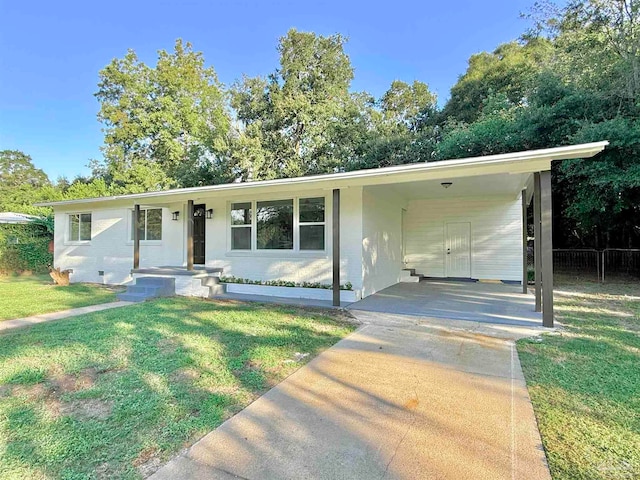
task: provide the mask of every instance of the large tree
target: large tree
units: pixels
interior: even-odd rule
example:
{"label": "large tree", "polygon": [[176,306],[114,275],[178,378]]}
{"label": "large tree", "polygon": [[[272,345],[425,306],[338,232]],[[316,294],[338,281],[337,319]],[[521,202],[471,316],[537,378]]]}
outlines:
{"label": "large tree", "polygon": [[100,103],[98,118],[104,125],[104,162],[94,165],[95,173],[125,191],[161,189],[170,186],[192,186],[215,183],[228,177],[223,159],[227,151],[227,140],[230,122],[229,114],[225,107],[225,95],[213,68],[205,66],[203,54],[193,51],[191,44],[177,40],[172,54],[160,49],[155,67],[151,67],[140,61],[135,52],[131,50],[121,59],[115,59],[100,72],[99,88],[96,96]]}
{"label": "large tree", "polygon": [[5,211],[14,210],[21,211],[33,201],[34,196],[34,192],[42,187],[50,184],[48,177],[44,171],[35,167],[30,156],[18,150],[2,150],[0,153],[0,211]]}
{"label": "large tree", "polygon": [[241,129],[235,142],[233,155],[236,172],[242,179],[249,180],[296,176],[333,171],[340,168],[352,153],[351,143],[354,135],[344,135],[344,129],[353,127],[357,130],[359,115],[358,109],[354,107],[354,98],[348,90],[354,73],[349,58],[344,51],[345,38],[340,35],[324,36],[292,29],[279,41],[280,67],[267,77],[244,78],[232,87],[232,104],[241,123]]}
{"label": "large tree", "polygon": [[513,42],[500,45],[492,52],[482,52],[471,56],[467,70],[451,89],[451,96],[444,108],[443,114],[445,118],[469,123],[478,119],[482,112],[485,100],[491,95],[504,94],[510,102],[517,104],[522,102],[525,98],[532,81],[543,66],[547,64],[553,52],[553,47],[547,39],[541,38],[532,38],[523,43]]}

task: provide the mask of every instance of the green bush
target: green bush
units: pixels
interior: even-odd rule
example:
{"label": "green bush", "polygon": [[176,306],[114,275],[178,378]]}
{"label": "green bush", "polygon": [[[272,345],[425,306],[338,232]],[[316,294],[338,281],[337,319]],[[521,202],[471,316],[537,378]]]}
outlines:
{"label": "green bush", "polygon": [[29,224],[12,224],[0,225],[0,273],[9,273],[27,271],[32,271],[38,273],[45,273],[53,261],[53,257],[48,250],[49,244],[52,239],[52,235],[42,223],[31,223]]}
{"label": "green bush", "polygon": [[[221,276],[219,280],[223,283],[228,283],[271,286],[288,287],[319,288],[320,289],[332,289],[332,284],[323,284],[319,282],[297,282],[286,280],[268,280],[264,281],[260,280],[255,280],[231,276]],[[352,290],[353,286],[350,282],[346,282],[344,285],[340,285],[340,290]]]}

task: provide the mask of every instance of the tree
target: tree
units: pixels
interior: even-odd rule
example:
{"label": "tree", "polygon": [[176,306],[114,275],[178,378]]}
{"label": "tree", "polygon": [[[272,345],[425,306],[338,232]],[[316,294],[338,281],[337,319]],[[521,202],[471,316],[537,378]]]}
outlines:
{"label": "tree", "polygon": [[232,87],[232,105],[242,126],[233,148],[235,173],[244,180],[252,180],[295,176],[329,172],[340,168],[342,161],[348,161],[344,154],[350,150],[351,137],[340,133],[346,127],[357,127],[358,115],[354,115],[354,100],[349,91],[353,70],[349,58],[344,51],[345,38],[340,35],[324,36],[292,29],[279,41],[280,67],[268,77],[244,78]]}
{"label": "tree", "polygon": [[571,0],[562,8],[553,8],[545,2],[536,4],[534,8],[535,26],[528,36],[546,35],[554,44],[556,51],[556,59],[553,64],[553,69],[567,80],[577,85],[594,90],[601,89],[614,96],[626,106],[637,106],[637,98],[640,91],[640,4],[633,0]]}
{"label": "tree", "polygon": [[18,150],[2,150],[0,153],[0,211],[5,211],[12,210],[23,211],[25,206],[29,205],[33,200],[34,191],[51,183],[44,171],[35,167],[30,156]]}
{"label": "tree", "polygon": [[115,59],[100,72],[99,88],[96,96],[101,105],[98,118],[104,124],[105,142],[103,149],[104,163],[93,163],[95,173],[122,190],[130,191],[162,189],[171,186],[185,187],[219,182],[228,178],[221,158],[226,153],[230,118],[225,106],[225,95],[213,69],[205,66],[203,54],[193,51],[191,44],[176,40],[173,54],[159,50],[156,66],[150,67],[140,61],[134,51],[129,50],[123,59]]}
{"label": "tree", "polygon": [[451,96],[443,110],[443,117],[469,123],[478,119],[481,114],[485,99],[492,95],[504,94],[511,103],[519,105],[526,97],[526,93],[531,86],[531,81],[548,62],[553,52],[553,48],[550,42],[543,38],[534,38],[523,43],[512,42],[501,45],[491,53],[483,52],[471,56],[467,70],[451,89]]}

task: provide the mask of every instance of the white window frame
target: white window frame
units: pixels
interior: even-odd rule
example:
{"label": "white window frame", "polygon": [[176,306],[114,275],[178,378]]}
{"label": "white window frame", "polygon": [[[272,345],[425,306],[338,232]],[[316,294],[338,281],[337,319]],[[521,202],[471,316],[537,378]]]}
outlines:
{"label": "white window frame", "polygon": [[[165,221],[164,208],[160,207],[150,207],[146,208],[140,208],[141,215],[144,211],[144,240],[142,237],[139,242],[150,245],[161,245],[164,238],[164,227]],[[161,210],[161,240],[146,240],[147,232],[147,210]],[[132,238],[133,234],[134,224],[133,219],[134,209],[129,209],[130,214],[128,215],[127,244],[129,245],[133,245],[134,241]]]}
{"label": "white window frame", "polygon": [[[326,252],[327,246],[327,236],[326,238],[327,230],[326,226],[327,216],[327,201],[326,196],[319,195],[315,196],[309,196],[299,197],[295,199],[295,203],[297,206],[297,219],[298,221],[296,226],[294,221],[294,228],[298,233],[298,240],[297,247],[300,252]],[[323,198],[324,202],[324,221],[320,222],[304,222],[300,221],[300,209],[299,205],[301,200],[308,199],[314,199],[316,198]],[[300,226],[324,226],[324,249],[300,249]]]}
{"label": "white window frame", "polygon": [[[228,229],[229,243],[229,251],[234,252],[249,252],[253,251],[254,247],[255,219],[255,201],[235,201],[233,202],[229,202],[229,206],[227,216],[227,220],[229,224],[230,228]],[[234,204],[241,204],[244,203],[250,203],[250,212],[251,219],[249,224],[243,224],[233,225],[231,217],[231,213]],[[250,247],[247,249],[232,249],[232,228],[250,228]]]}
{"label": "white window frame", "polygon": [[[65,244],[72,245],[86,245],[90,244],[93,237],[93,216],[91,211],[84,211],[80,212],[70,212],[66,214]],[[80,240],[80,234],[82,227],[82,215],[91,215],[90,230],[90,240]],[[78,215],[78,238],[76,239],[71,238],[71,217]]]}
{"label": "white window frame", "polygon": [[[252,200],[242,199],[233,200],[227,202],[227,212],[226,216],[227,232],[227,256],[240,256],[253,255],[281,257],[293,254],[298,256],[325,257],[328,253],[328,239],[327,218],[330,213],[329,209],[330,207],[326,194],[317,192],[303,195],[289,196],[267,196]],[[293,249],[257,249],[257,203],[272,200],[293,200]],[[301,199],[306,199],[309,198],[323,198],[325,207],[325,222],[299,222],[299,204]],[[324,250],[300,250],[300,225],[324,225]],[[251,226],[251,249],[232,249],[231,229],[236,227],[245,228]],[[232,225],[231,220],[231,215],[232,205],[240,203],[251,203],[251,223],[246,225]]]}

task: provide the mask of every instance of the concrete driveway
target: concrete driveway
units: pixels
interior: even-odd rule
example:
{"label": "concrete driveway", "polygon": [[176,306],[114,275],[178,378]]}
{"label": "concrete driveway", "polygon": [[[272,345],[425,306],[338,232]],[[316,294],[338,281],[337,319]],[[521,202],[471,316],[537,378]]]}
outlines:
{"label": "concrete driveway", "polygon": [[442,479],[550,479],[537,427],[514,345],[514,339],[538,333],[539,329],[501,323],[458,321],[356,310],[352,313],[364,324],[360,329],[323,353],[158,471],[152,478],[157,479]]}
{"label": "concrete driveway", "polygon": [[347,308],[356,310],[440,318],[451,320],[468,320],[489,323],[496,323],[537,327],[542,324],[542,314],[535,311],[535,301],[532,294],[523,295],[521,286],[512,284],[440,280],[424,280],[418,283],[398,283],[351,305]]}

